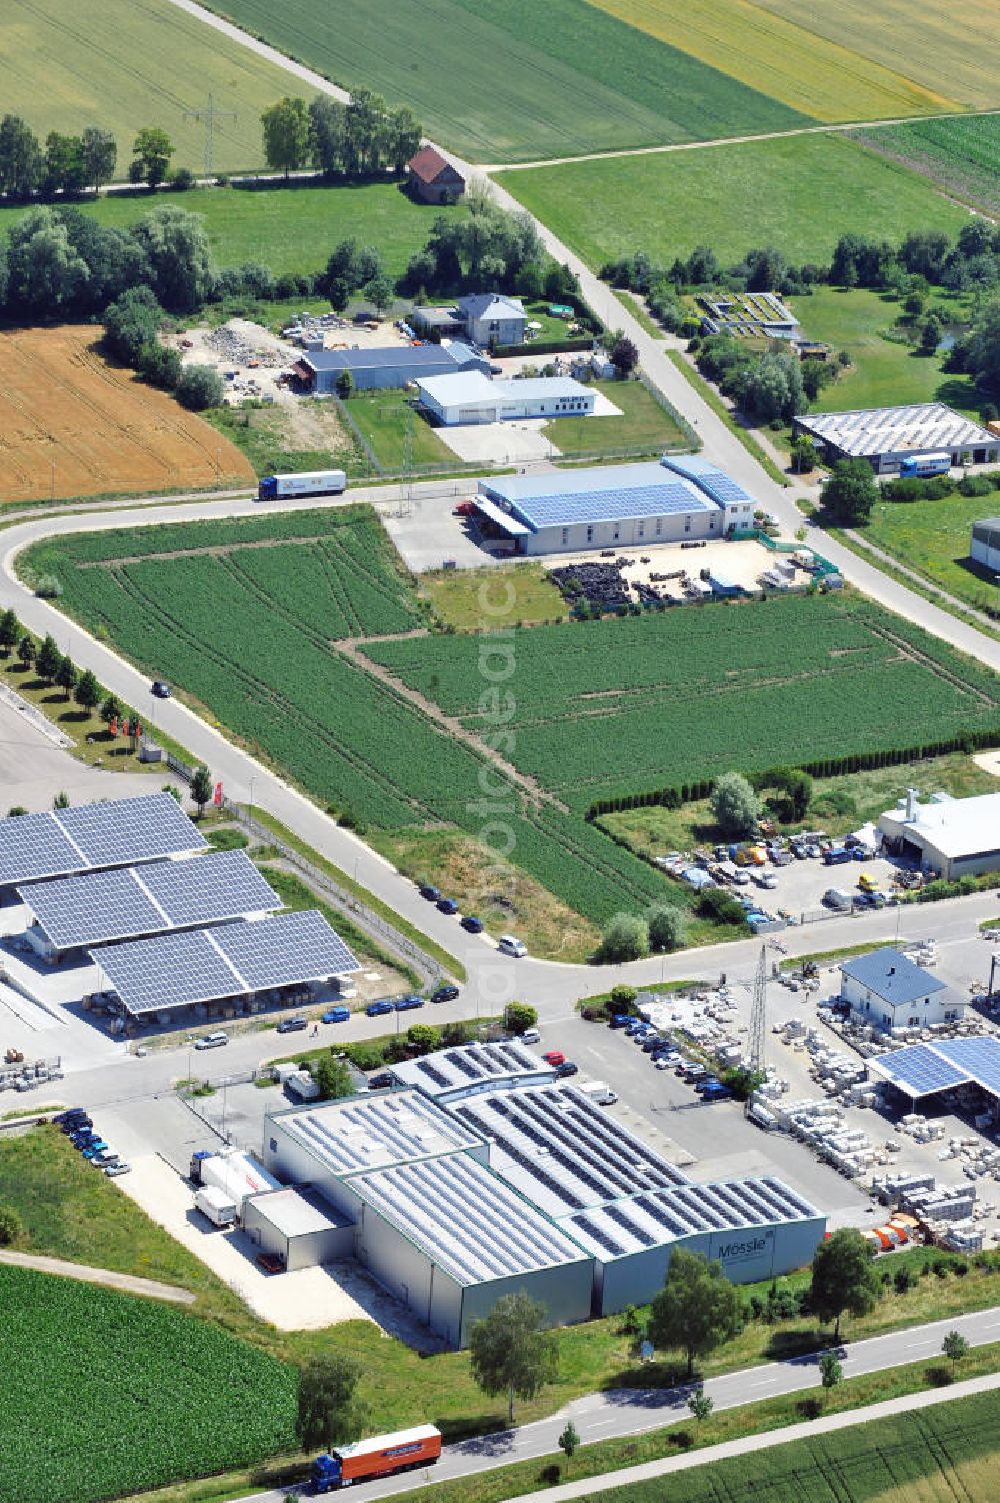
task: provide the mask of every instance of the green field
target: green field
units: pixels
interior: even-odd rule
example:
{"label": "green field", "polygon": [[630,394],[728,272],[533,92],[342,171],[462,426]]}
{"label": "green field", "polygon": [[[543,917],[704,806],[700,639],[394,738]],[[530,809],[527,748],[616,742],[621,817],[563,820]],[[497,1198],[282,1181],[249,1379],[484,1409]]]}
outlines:
{"label": "green field", "polygon": [[953,196],[968,201],[995,217],[1000,211],[1000,115],[915,122],[911,124],[871,129],[857,133],[856,139],[866,146],[923,174]]}
{"label": "green field", "polygon": [[775,245],[792,261],[828,261],[839,236],[849,230],[880,238],[901,239],[909,229],[937,226],[954,234],[968,218],[966,211],[946,199],[926,179],[839,136],[819,134],[678,152],[499,173],[498,181],[592,267],[640,249],[667,265],[699,244],[712,246],[723,263],[736,262],[750,247]]}
{"label": "green field", "polygon": [[970,556],[972,523],[1000,512],[1000,493],[983,497],[950,496],[939,500],[923,500],[912,503],[882,503],[874,507],[869,524],[864,528],[864,537],[951,594],[975,607],[1000,610],[1000,590],[992,573],[974,562]]}
{"label": "green field", "polygon": [[18,1400],[4,1406],[4,1444],[0,1451],[0,1496],[29,1503],[86,1503],[260,1460],[294,1444],[296,1375],[274,1358],[197,1317],[161,1303],[18,1268],[0,1266],[0,1307],[4,1312],[5,1383]]}
{"label": "green field", "polygon": [[[82,204],[82,211],[108,226],[127,227],[145,215],[155,203],[169,203],[203,215],[214,261],[221,267],[251,261],[262,262],[275,273],[312,274],[324,268],[334,246],[346,237],[379,249],[389,275],[396,278],[403,271],[410,256],[424,245],[436,215],[462,213],[461,208],[443,209],[415,203],[395,183],[359,185],[192,189],[188,193],[151,196],[147,193],[119,194]],[[0,208],[0,232],[26,212],[22,208]]]}
{"label": "green field", "polygon": [[390,102],[410,102],[431,136],[472,161],[513,161],[790,128],[811,118],[578,0],[550,0],[544,7],[531,0],[431,0],[380,0],[375,21],[370,8],[347,0],[329,0],[321,7],[308,0],[287,0],[278,8],[269,0],[216,0],[215,8],[284,51],[349,88],[365,85],[380,91]]}
{"label": "green field", "polygon": [[595,387],[621,412],[621,416],[560,417],[549,422],[544,429],[545,435],[565,455],[570,457],[612,453],[621,450],[637,455],[658,455],[668,449],[690,448],[692,439],[640,381],[612,381],[594,382]]}
{"label": "green field", "polygon": [[177,149],[171,165],[202,173],[205,126],[188,113],[204,108],[211,92],[219,117],[214,130],[213,170],[229,172],[263,166],[260,112],[290,91],[288,72],[221,34],[207,33],[204,24],[165,0],[73,0],[6,0],[0,19],[0,93],[4,110],[22,116],[43,141],[50,130],[76,134],[94,124],[114,131],[118,142],[117,178],[126,179],[133,139],[140,128],[150,125],[164,129]]}

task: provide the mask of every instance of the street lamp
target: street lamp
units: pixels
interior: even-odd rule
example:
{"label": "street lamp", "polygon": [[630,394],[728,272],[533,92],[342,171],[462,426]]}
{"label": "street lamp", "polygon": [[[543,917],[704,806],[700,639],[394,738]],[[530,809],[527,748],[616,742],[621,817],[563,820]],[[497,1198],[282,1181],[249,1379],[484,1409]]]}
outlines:
{"label": "street lamp", "polygon": [[250,776],[249,785],[249,818],[252,826],[253,820],[254,798],[254,789],[256,778],[256,774]]}
{"label": "street lamp", "polygon": [[189,1034],[186,1039],[188,1054],[188,1074],[187,1081],[189,1094],[190,1094],[192,1083],[192,1053],[193,1037]]}

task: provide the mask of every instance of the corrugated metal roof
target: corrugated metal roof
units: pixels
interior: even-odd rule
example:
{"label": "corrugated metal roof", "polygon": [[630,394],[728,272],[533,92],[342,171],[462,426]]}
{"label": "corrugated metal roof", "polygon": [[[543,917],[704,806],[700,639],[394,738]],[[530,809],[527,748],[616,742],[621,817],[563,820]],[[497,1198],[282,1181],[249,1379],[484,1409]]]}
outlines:
{"label": "corrugated metal roof", "polygon": [[795,418],[800,428],[834,445],[843,452],[855,456],[866,456],[887,453],[928,452],[932,450],[989,445],[997,446],[998,438],[979,424],[939,402],[805,415]]}
{"label": "corrugated metal roof", "polygon": [[338,1175],[348,1175],[376,1168],[477,1146],[481,1141],[464,1124],[419,1091],[408,1089],[385,1095],[355,1097],[305,1109],[295,1109],[274,1115],[278,1124],[313,1155],[324,1168]]}

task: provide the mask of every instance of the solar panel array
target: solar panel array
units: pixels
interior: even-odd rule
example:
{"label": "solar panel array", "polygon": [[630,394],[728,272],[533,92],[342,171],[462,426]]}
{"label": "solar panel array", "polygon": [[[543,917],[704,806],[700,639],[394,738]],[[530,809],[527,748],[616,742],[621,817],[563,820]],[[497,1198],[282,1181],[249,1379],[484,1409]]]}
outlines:
{"label": "solar panel array", "polygon": [[1000,1040],[988,1037],[962,1039],[916,1044],[872,1058],[868,1062],[891,1083],[913,1098],[968,1084],[977,1084],[990,1094],[1000,1097]]}
{"label": "solar panel array", "polygon": [[161,793],[0,820],[0,887],[50,877],[139,862],[204,849],[206,841],[170,794]]}
{"label": "solar panel array", "polygon": [[672,480],[665,476],[663,482],[634,487],[619,487],[585,493],[573,492],[559,493],[519,500],[515,504],[516,511],[533,527],[567,525],[576,523],[716,510],[715,503],[679,477]]}
{"label": "solar panel array", "polygon": [[319,912],[285,913],[251,923],[232,923],[213,930],[200,929],[118,944],[90,953],[129,1013],[137,1016],[193,1003],[221,1000],[249,993],[321,980],[360,969],[355,957]]}
{"label": "solar panel array", "polygon": [[283,905],[243,850],[213,853],[191,859],[150,863],[137,868],[120,868],[30,884],[17,890],[57,950],[88,946],[271,911]]}

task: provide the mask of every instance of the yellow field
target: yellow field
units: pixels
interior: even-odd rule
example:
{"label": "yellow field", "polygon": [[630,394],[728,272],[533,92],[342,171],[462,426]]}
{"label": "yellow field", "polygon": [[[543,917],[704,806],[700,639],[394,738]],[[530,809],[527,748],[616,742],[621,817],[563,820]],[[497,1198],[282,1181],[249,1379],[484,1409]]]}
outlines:
{"label": "yellow field", "polygon": [[767,11],[832,41],[846,36],[855,52],[905,73],[908,77],[943,88],[964,107],[984,109],[1000,107],[1000,8],[995,0],[836,0],[836,4],[822,5],[813,0],[760,0]]}
{"label": "yellow field", "polygon": [[[825,14],[816,0],[780,0],[768,8],[742,0],[589,0],[593,4],[629,24],[700,59],[745,84],[822,122],[861,121],[962,109],[962,105],[816,32],[814,25],[853,39],[856,32],[845,16],[846,11],[864,12],[868,34],[876,29],[868,13],[879,15],[890,5],[913,9],[919,0],[838,0]],[[962,0],[963,12],[969,9],[996,12],[996,0]],[[948,76],[948,69],[938,69],[936,76]],[[785,13],[802,12],[791,20]],[[970,67],[976,51],[969,49]]]}
{"label": "yellow field", "polygon": [[975,1503],[996,1497],[998,1455],[993,1453],[953,1463],[949,1461],[938,1471],[915,1480],[909,1477],[903,1487],[879,1494],[871,1499],[869,1503],[960,1503]]}

